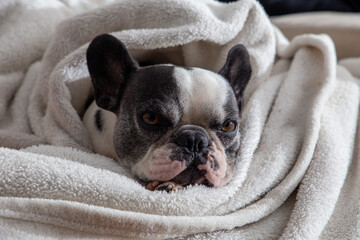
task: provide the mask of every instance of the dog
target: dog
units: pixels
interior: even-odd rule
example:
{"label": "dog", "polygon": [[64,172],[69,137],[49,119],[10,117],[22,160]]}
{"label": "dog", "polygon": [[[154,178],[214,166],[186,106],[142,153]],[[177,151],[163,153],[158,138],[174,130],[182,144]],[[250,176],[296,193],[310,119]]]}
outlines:
{"label": "dog", "polygon": [[218,73],[199,68],[182,67],[169,64],[161,64],[142,67],[134,60],[122,42],[111,35],[105,34],[96,37],[89,45],[86,55],[88,68],[93,85],[94,101],[88,108],[83,118],[83,122],[89,133],[96,152],[117,160],[121,166],[129,169],[136,179],[147,184],[147,188],[151,190],[171,190],[190,185],[198,184],[210,187],[220,187],[227,183],[232,176],[235,163],[240,146],[239,122],[241,117],[241,109],[244,101],[243,94],[251,76],[251,68],[250,59],[247,49],[242,45],[233,46],[228,54],[225,64]]}

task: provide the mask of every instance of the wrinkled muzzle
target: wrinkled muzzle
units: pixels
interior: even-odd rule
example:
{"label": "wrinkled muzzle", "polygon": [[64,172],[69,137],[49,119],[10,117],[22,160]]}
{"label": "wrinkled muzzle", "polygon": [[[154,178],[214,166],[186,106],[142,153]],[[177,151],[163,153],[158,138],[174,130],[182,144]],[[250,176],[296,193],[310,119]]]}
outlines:
{"label": "wrinkled muzzle", "polygon": [[172,138],[171,143],[156,149],[139,165],[135,167],[135,174],[141,178],[150,181],[172,181],[183,186],[194,184],[203,184],[209,186],[219,187],[226,183],[227,177],[226,175],[228,166],[225,154],[223,147],[213,141],[203,128],[195,126],[184,126],[177,131]]}

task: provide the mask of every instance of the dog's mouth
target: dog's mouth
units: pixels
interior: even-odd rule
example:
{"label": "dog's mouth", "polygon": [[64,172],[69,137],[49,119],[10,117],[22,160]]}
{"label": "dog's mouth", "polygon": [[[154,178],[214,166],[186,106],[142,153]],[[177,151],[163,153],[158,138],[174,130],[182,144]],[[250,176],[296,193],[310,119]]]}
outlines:
{"label": "dog's mouth", "polygon": [[213,152],[209,152],[206,158],[202,160],[200,164],[193,165],[195,164],[190,165],[183,170],[174,177],[166,181],[162,181],[156,180],[148,182],[147,189],[152,190],[165,190],[169,192],[181,189],[190,185],[203,185],[209,187],[219,187],[226,183],[227,175],[226,177],[227,168],[227,164],[225,159],[222,154],[217,154]]}
{"label": "dog's mouth", "polygon": [[205,178],[206,170],[201,170],[194,166],[190,166],[187,168],[171,180],[177,184],[184,186],[184,187],[193,184],[202,184],[207,186],[212,187],[212,184]]}
{"label": "dog's mouth", "polygon": [[180,161],[186,162],[186,168],[177,175],[170,180],[178,184],[183,186],[187,186],[191,184],[202,184],[206,185],[211,186],[207,180],[205,176],[209,169],[203,169],[199,166],[206,164],[207,161],[216,161],[211,154],[213,148],[207,149],[203,149],[202,151],[195,153],[180,148],[175,150],[172,155],[172,159],[176,161],[178,159],[173,156],[180,156]]}
{"label": "dog's mouth", "polygon": [[148,182],[147,185],[147,189],[153,191],[163,191],[172,192],[183,189],[185,187],[198,184],[199,185],[204,185],[210,187],[214,186],[207,180],[205,176],[206,172],[205,170],[200,170],[194,166],[190,166],[187,168],[175,177],[169,181],[162,182],[157,180]]}
{"label": "dog's mouth", "polygon": [[225,150],[221,145],[212,142],[207,146],[195,151],[191,151],[188,149],[172,144],[162,146],[158,148],[150,149],[142,161],[137,162],[132,168],[132,171],[135,176],[144,183],[146,183],[149,190],[159,190],[159,185],[163,185],[165,188],[175,186],[175,189],[186,187],[190,185],[203,185],[216,188],[224,185],[230,178],[231,169],[229,165]]}

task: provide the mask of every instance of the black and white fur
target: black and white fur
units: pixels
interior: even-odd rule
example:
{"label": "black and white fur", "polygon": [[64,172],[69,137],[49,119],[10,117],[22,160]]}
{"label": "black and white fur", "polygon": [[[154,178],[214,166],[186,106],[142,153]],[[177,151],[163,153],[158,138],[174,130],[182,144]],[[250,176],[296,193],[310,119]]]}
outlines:
{"label": "black and white fur", "polygon": [[[172,181],[184,186],[195,183],[218,187],[224,185],[230,178],[240,143],[239,125],[244,90],[251,76],[251,66],[248,52],[243,45],[236,45],[229,52],[226,62],[221,70],[217,73],[198,68],[187,68],[170,65],[156,65],[145,67],[139,67],[138,63],[132,58],[123,44],[117,39],[110,35],[100,35],[91,42],[87,52],[87,62],[94,89],[94,96],[95,100],[87,110],[83,118],[84,124],[88,130],[96,152],[118,160],[119,164],[129,169],[138,178],[146,182],[157,180],[161,182]],[[143,116],[151,116],[157,120],[155,125],[144,122]],[[227,126],[235,126],[233,130]],[[229,129],[233,131],[223,131]]]}

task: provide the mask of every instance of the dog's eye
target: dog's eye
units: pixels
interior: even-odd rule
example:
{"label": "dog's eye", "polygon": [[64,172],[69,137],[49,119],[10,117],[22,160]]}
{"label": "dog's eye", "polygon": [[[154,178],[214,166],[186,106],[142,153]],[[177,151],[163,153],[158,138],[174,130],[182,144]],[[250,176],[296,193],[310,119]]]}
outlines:
{"label": "dog's eye", "polygon": [[145,123],[149,125],[155,125],[159,123],[159,116],[153,113],[145,113],[142,115],[142,119],[144,122]]}
{"label": "dog's eye", "polygon": [[224,132],[232,132],[234,131],[236,127],[236,123],[234,121],[230,121],[226,123],[223,125],[223,126],[221,130]]}

